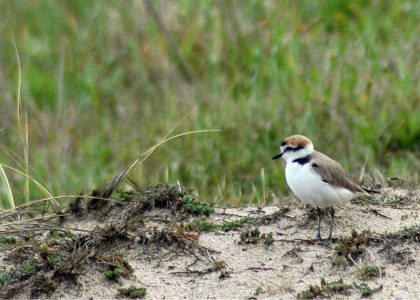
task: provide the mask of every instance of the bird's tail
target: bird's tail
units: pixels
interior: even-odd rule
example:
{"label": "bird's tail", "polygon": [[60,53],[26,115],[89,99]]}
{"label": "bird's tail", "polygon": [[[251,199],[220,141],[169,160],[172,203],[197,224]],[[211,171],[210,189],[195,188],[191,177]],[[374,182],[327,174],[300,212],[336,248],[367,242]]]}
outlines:
{"label": "bird's tail", "polygon": [[381,192],[379,191],[372,190],[364,188],[361,189],[363,190],[370,195],[381,194]]}

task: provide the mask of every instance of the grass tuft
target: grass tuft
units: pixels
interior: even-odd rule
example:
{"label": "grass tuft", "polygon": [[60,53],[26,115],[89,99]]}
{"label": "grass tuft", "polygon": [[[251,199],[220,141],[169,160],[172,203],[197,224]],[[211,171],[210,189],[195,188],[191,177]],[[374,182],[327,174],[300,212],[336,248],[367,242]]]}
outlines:
{"label": "grass tuft", "polygon": [[146,288],[138,288],[134,286],[131,286],[127,288],[122,288],[118,290],[121,294],[128,298],[133,299],[139,298],[143,298],[147,295],[147,291]]}
{"label": "grass tuft", "polygon": [[258,227],[254,227],[256,228],[248,230],[241,232],[240,237],[241,243],[253,244],[257,244],[258,242],[262,242],[268,246],[272,245],[275,241],[271,232],[267,234],[263,233],[262,235]]}
{"label": "grass tuft", "polygon": [[417,224],[410,227],[406,227],[397,232],[393,232],[389,233],[388,234],[387,236],[392,239],[399,239],[404,240],[410,243],[415,242],[420,242],[420,225],[417,225]]}
{"label": "grass tuft", "polygon": [[358,233],[354,230],[353,230],[350,237],[342,238],[338,240],[334,250],[335,250],[335,257],[333,261],[333,265],[338,266],[346,266],[348,263],[353,264],[355,259],[364,253],[369,242],[369,237],[371,236],[370,232],[364,230],[360,233]]}
{"label": "grass tuft", "polygon": [[202,202],[191,196],[186,196],[181,199],[184,209],[188,212],[194,214],[209,216],[210,214],[214,213],[214,209],[208,206],[208,204],[204,202]]}
{"label": "grass tuft", "polygon": [[366,265],[368,266],[364,266],[360,273],[360,275],[361,279],[365,281],[374,279],[383,275],[385,275],[385,271],[383,269],[376,266],[372,266]]}
{"label": "grass tuft", "polygon": [[322,277],[320,286],[315,285],[311,285],[307,290],[302,292],[298,294],[298,299],[312,299],[320,297],[323,298],[330,298],[337,294],[349,296],[351,293],[352,285],[344,284],[342,279],[334,282],[328,282]]}

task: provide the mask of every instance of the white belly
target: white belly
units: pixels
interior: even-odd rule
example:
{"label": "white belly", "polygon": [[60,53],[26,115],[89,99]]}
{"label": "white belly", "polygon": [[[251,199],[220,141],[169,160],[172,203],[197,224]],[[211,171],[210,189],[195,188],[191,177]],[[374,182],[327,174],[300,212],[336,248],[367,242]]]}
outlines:
{"label": "white belly", "polygon": [[303,203],[322,208],[324,207],[333,206],[346,202],[355,197],[356,195],[350,191],[341,187],[334,187],[327,183],[323,182],[321,177],[313,170],[311,164],[309,163],[301,165],[299,163],[287,162],[286,169],[286,181],[293,192]]}

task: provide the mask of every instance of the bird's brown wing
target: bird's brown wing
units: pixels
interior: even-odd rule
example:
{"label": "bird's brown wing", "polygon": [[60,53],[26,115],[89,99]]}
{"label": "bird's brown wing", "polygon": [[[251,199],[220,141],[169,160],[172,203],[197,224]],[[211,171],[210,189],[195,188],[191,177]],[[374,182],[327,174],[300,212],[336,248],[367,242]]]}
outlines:
{"label": "bird's brown wing", "polygon": [[313,154],[312,153],[313,166],[315,170],[321,177],[323,181],[330,184],[330,185],[343,187],[353,192],[358,193],[364,193],[364,190],[350,180],[347,176],[345,171],[342,166],[332,159],[325,155],[315,150]]}

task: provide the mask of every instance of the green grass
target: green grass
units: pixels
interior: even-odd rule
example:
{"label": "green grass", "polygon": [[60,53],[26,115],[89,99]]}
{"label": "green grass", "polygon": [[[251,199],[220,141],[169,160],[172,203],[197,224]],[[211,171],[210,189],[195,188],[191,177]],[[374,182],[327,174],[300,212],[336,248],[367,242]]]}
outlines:
{"label": "green grass", "polygon": [[209,216],[211,214],[215,212],[213,208],[209,207],[207,203],[205,202],[200,201],[197,199],[191,196],[186,196],[181,199],[184,209],[188,212],[194,214]]}
{"label": "green grass", "polygon": [[380,269],[379,267],[375,266],[365,265],[360,272],[360,278],[365,281],[370,280],[371,280],[374,278],[385,275],[385,271]]}
{"label": "green grass", "polygon": [[420,242],[420,225],[417,225],[417,224],[410,227],[405,227],[397,232],[391,232],[387,234],[387,237],[393,239],[398,239],[407,241],[409,243],[416,242]]}
{"label": "green grass", "polygon": [[343,279],[333,282],[328,282],[323,278],[321,278],[321,286],[314,285],[310,285],[308,289],[299,293],[297,297],[299,299],[310,299],[327,298],[331,298],[337,294],[345,296],[353,296],[352,290],[359,290],[361,297],[369,297],[375,293],[379,292],[383,289],[382,285],[377,288],[371,288],[366,284],[363,283],[359,286],[354,284],[350,285],[343,283]]}
{"label": "green grass", "polygon": [[237,229],[241,227],[246,223],[252,220],[251,219],[251,218],[247,216],[246,217],[242,217],[238,219],[231,221],[226,221],[221,224],[220,223],[219,229],[226,232],[228,231]]}
{"label": "green grass", "polygon": [[328,282],[323,278],[321,278],[321,286],[312,285],[306,290],[298,294],[298,299],[303,299],[326,298],[330,298],[334,295],[337,294],[349,296],[351,293],[352,285],[344,284],[342,279],[335,282]]}
{"label": "green grass", "polygon": [[243,217],[239,219],[231,221],[224,221],[223,223],[219,224],[210,221],[206,216],[202,216],[201,218],[196,218],[191,221],[193,222],[186,223],[183,227],[188,230],[208,231],[212,231],[219,230],[227,232],[228,231],[235,230],[241,227],[246,223],[252,220],[251,219],[250,217]]}
{"label": "green grass", "polygon": [[333,265],[339,267],[346,267],[349,263],[353,264],[355,259],[361,255],[366,252],[366,247],[369,243],[369,238],[372,234],[370,232],[365,230],[360,233],[358,233],[353,229],[350,237],[343,237],[338,240],[334,249],[335,253],[334,258],[332,262]]}
{"label": "green grass", "polygon": [[195,219],[193,221],[184,225],[184,228],[188,230],[208,231],[214,231],[219,229],[219,225],[212,222],[208,220],[209,219],[205,216],[201,216],[203,217]]}
{"label": "green grass", "polygon": [[[16,152],[22,158],[19,162],[25,170],[25,146],[19,130],[17,108],[19,70],[13,42],[13,36],[19,53],[22,75],[21,96],[22,102],[21,125],[28,114],[28,159],[31,176],[46,186],[53,195],[86,193],[110,180],[122,165],[131,161],[159,140],[196,106],[197,111],[178,128],[177,132],[204,129],[221,129],[221,133],[208,133],[178,138],[162,146],[130,177],[142,187],[165,181],[195,188],[201,199],[223,205],[233,205],[269,201],[276,195],[287,192],[282,163],[269,159],[278,152],[279,143],[290,134],[300,133],[312,138],[316,148],[337,159],[352,174],[357,175],[366,161],[368,169],[377,168],[386,176],[418,182],[420,166],[420,116],[418,91],[420,72],[417,56],[420,9],[419,1],[292,1],[152,1],[173,38],[178,51],[188,66],[191,78],[186,75],[173,47],[143,1],[16,1],[0,1],[0,87],[2,91],[0,98],[0,143]],[[27,199],[25,178],[4,168],[9,183],[0,182],[0,197],[4,208],[9,208],[11,199],[19,205]],[[45,195],[29,181],[30,200],[40,198]],[[17,162],[0,150],[0,162],[17,168]]]}
{"label": "green grass", "polygon": [[126,297],[133,299],[139,298],[143,298],[147,295],[147,291],[146,288],[136,288],[136,287],[132,285],[130,286],[131,287],[118,289],[119,292]]}
{"label": "green grass", "polygon": [[256,244],[261,241],[262,242],[268,246],[272,245],[273,244],[275,240],[273,237],[273,233],[271,232],[267,234],[263,233],[262,235],[258,227],[253,228],[255,229],[251,229],[241,232],[240,237],[241,243]]}

